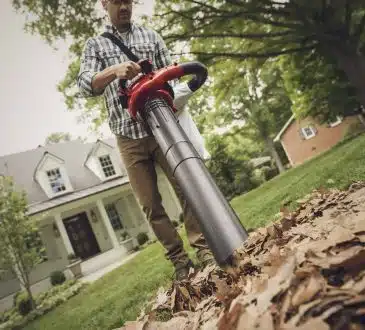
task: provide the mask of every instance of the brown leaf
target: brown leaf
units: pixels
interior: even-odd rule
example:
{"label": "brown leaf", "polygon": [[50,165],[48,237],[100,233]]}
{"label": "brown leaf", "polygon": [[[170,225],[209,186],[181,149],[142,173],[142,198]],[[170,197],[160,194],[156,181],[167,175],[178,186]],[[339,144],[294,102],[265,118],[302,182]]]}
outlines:
{"label": "brown leaf", "polygon": [[176,301],[176,297],[177,291],[175,286],[170,297],[170,307],[172,311],[173,311],[177,310],[175,309]]}
{"label": "brown leaf", "polygon": [[146,321],[142,322],[136,321],[132,322],[126,322],[124,326],[123,327],[118,329],[119,330],[144,330],[144,326],[148,323]]}
{"label": "brown leaf", "polygon": [[359,280],[355,282],[353,286],[352,285],[351,289],[359,293],[361,293],[365,291],[365,276],[363,277]]}
{"label": "brown leaf", "polygon": [[292,294],[290,290],[288,290],[283,301],[280,311],[279,322],[280,326],[283,326],[286,320],[287,314],[288,311],[291,305],[291,302]]}
{"label": "brown leaf", "polygon": [[[232,329],[243,330],[250,330],[255,329],[255,324],[257,319],[257,315],[250,314],[250,312],[246,311],[240,315],[236,327]],[[226,330],[226,328],[221,328],[223,329],[218,329],[221,330]],[[229,329],[228,327],[227,330]]]}
{"label": "brown leaf", "polygon": [[[256,328],[258,329],[273,330],[274,330],[274,323],[271,311],[268,310],[261,316],[256,324]],[[239,329],[238,327],[237,329]]]}
{"label": "brown leaf", "polygon": [[360,266],[364,264],[365,252],[364,248],[360,246],[354,246],[349,248],[342,251],[336,255],[332,256],[329,256],[325,258],[313,256],[309,258],[309,261],[314,264],[323,268],[338,267],[342,267],[346,268],[347,267],[352,268]]}
{"label": "brown leaf", "polygon": [[300,326],[295,328],[297,330],[330,330],[330,329],[329,325],[320,319],[312,319]]}
{"label": "brown leaf", "polygon": [[169,298],[166,290],[162,287],[160,287],[157,294],[154,305],[152,306],[152,310],[157,310],[155,309],[163,308],[167,305],[168,301]]}
{"label": "brown leaf", "polygon": [[321,277],[317,276],[311,276],[308,281],[303,281],[299,286],[297,290],[294,294],[292,298],[292,303],[293,307],[296,307],[311,300],[315,295],[323,289],[324,285],[323,279]]}
{"label": "brown leaf", "polygon": [[347,306],[349,306],[363,304],[364,306],[365,302],[365,295],[360,295],[362,296],[358,296],[348,300],[344,302],[344,305]]}
{"label": "brown leaf", "polygon": [[[256,314],[261,315],[268,309],[272,302],[271,301],[277,294],[288,288],[292,279],[294,270],[296,265],[296,260],[294,256],[290,256],[285,264],[282,265],[275,276],[269,279],[268,281],[266,290],[261,293],[255,297],[256,304],[252,304],[247,307],[248,312],[251,314],[256,315]],[[253,297],[247,297],[252,300]]]}
{"label": "brown leaf", "polygon": [[190,322],[188,317],[185,317],[177,316],[166,322],[151,322],[144,325],[143,330],[168,330],[172,329],[177,330],[185,330],[189,324]]}
{"label": "brown leaf", "polygon": [[322,299],[316,299],[316,300],[300,306],[299,307],[297,314],[290,318],[285,327],[285,330],[288,326],[288,328],[295,327],[301,320],[304,315],[311,309],[316,306],[320,304],[321,300]]}
{"label": "brown leaf", "polygon": [[286,206],[282,206],[280,209],[280,211],[284,217],[286,217],[290,215],[290,211]]}
{"label": "brown leaf", "polygon": [[282,232],[280,228],[277,225],[273,224],[267,228],[268,234],[269,235],[271,239],[276,239],[282,236]]}
{"label": "brown leaf", "polygon": [[295,235],[297,234],[301,235],[305,237],[309,237],[313,239],[313,240],[317,240],[321,238],[321,233],[318,229],[317,227],[310,223],[304,223],[300,225],[292,228],[290,231],[291,233]]}
{"label": "brown leaf", "polygon": [[218,322],[218,330],[224,330],[235,329],[235,327],[240,317],[243,310],[243,306],[241,304],[237,303],[238,304],[234,304],[234,305],[229,312],[223,314],[219,321]]}

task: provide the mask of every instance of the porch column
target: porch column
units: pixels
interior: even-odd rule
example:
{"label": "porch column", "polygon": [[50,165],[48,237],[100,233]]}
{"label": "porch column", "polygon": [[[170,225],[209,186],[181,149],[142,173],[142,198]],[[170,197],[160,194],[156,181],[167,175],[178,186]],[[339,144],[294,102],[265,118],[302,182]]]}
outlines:
{"label": "porch column", "polygon": [[60,235],[64,244],[68,255],[71,254],[75,254],[75,253],[68,235],[63,222],[62,218],[60,214],[56,214],[55,217],[56,224],[60,233]]}
{"label": "porch column", "polygon": [[120,246],[116,235],[114,230],[110,222],[108,215],[106,211],[103,203],[101,199],[98,199],[96,203],[98,210],[101,216],[103,222],[107,230],[109,236],[112,242],[113,248],[117,248]]}

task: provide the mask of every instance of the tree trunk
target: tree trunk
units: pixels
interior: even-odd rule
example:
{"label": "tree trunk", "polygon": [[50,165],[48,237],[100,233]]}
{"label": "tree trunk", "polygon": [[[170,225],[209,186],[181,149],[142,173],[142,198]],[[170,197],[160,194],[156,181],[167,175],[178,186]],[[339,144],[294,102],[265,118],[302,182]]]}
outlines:
{"label": "tree trunk", "polygon": [[344,49],[339,45],[336,47],[331,47],[332,53],[335,57],[337,61],[339,66],[346,74],[352,86],[356,88],[359,102],[365,107],[365,57],[355,51]]}
{"label": "tree trunk", "polygon": [[20,270],[22,279],[23,279],[23,285],[27,292],[31,302],[31,306],[32,310],[36,309],[36,305],[35,300],[32,293],[31,288],[30,280],[29,278],[29,274],[22,260],[21,263],[22,269]]}
{"label": "tree trunk", "polygon": [[279,156],[274,145],[274,143],[272,139],[270,138],[266,138],[266,144],[275,162],[280,173],[282,173],[286,170],[285,169]]}
{"label": "tree trunk", "polygon": [[363,114],[359,114],[358,116],[359,120],[363,126],[364,130],[365,128],[365,119]]}
{"label": "tree trunk", "polygon": [[32,310],[36,309],[36,304],[29,284],[27,284],[26,286],[25,284],[26,290],[27,292],[31,302]]}

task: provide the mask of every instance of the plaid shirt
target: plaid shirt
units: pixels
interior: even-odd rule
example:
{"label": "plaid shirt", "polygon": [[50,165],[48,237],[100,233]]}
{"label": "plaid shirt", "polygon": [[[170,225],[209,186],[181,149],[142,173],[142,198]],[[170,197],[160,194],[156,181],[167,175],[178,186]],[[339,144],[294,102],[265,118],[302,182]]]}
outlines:
{"label": "plaid shirt", "polygon": [[[110,66],[127,61],[129,61],[128,57],[113,43],[109,39],[99,36],[87,40],[81,60],[80,71],[78,77],[78,86],[82,94],[86,97],[90,97],[99,95],[92,89],[92,78],[99,72]],[[165,43],[157,32],[147,28],[132,24],[129,32],[123,36],[112,26],[106,26],[106,31],[112,33],[121,39],[124,44],[137,56],[142,59],[147,58],[152,60],[154,70],[162,68],[171,64],[171,59]],[[141,119],[133,120],[128,113],[127,109],[123,109],[119,102],[118,93],[118,79],[116,79],[105,88],[100,94],[104,94],[105,101],[108,114],[108,120],[111,131],[117,135],[122,135],[134,139],[139,139],[148,136]]]}

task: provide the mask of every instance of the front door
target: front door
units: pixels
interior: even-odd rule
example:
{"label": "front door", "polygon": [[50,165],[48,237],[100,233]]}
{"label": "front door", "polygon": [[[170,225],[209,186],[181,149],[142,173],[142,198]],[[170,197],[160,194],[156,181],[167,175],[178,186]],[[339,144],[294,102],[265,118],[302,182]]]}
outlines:
{"label": "front door", "polygon": [[86,213],[81,213],[74,216],[63,220],[64,224],[73,248],[76,255],[82,259],[86,259],[100,253],[100,250]]}

